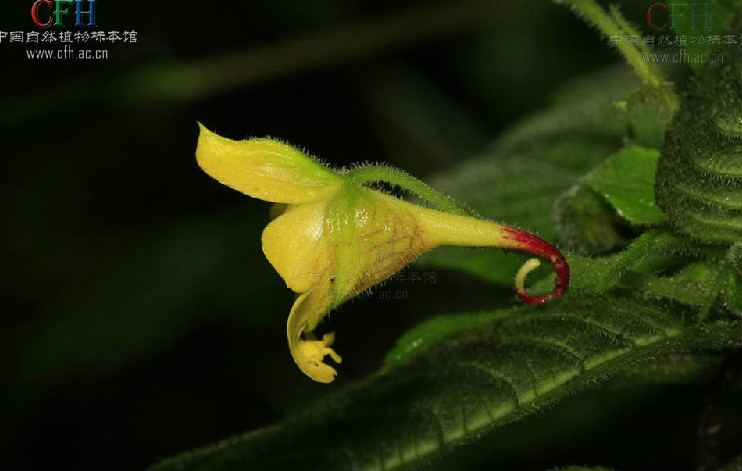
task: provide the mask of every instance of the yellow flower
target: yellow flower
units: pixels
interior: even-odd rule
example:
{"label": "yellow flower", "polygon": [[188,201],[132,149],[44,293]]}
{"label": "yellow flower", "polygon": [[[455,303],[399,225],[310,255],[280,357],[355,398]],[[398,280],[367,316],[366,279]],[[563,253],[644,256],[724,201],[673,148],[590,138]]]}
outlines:
{"label": "yellow flower", "polygon": [[[262,233],[262,245],[265,256],[297,297],[291,310],[287,324],[288,345],[295,362],[304,373],[316,381],[328,383],[334,380],[337,370],[323,361],[327,355],[340,364],[341,358],[331,347],[335,334],[325,334],[321,340],[314,337],[313,331],[322,318],[333,308],[391,276],[423,253],[441,245],[512,248],[548,258],[557,272],[556,286],[550,295],[536,297],[529,295],[524,288],[525,275],[539,265],[538,259],[529,260],[516,275],[516,294],[526,302],[541,302],[558,297],[567,289],[570,271],[562,254],[547,242],[533,235],[464,214],[448,199],[412,177],[385,167],[362,167],[349,171],[333,171],[290,145],[271,139],[253,139],[236,141],[221,137],[200,125],[201,130],[196,153],[198,163],[203,170],[218,181],[249,196],[276,203],[271,211],[274,218]],[[378,180],[384,180],[411,190],[449,211],[441,211],[416,205],[363,185]]]}

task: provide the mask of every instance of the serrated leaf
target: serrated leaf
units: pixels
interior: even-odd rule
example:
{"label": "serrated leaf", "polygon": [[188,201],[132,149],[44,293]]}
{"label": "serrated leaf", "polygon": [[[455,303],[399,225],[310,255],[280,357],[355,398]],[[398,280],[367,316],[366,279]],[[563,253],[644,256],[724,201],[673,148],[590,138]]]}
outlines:
{"label": "serrated leaf", "polygon": [[586,178],[588,185],[607,199],[620,215],[635,224],[656,224],[665,220],[665,215],[655,202],[654,192],[655,174],[660,155],[660,151],[637,146],[631,146],[621,150],[600,166]]}
{"label": "serrated leaf", "polygon": [[522,418],[615,374],[649,363],[658,355],[702,351],[723,351],[738,347],[742,341],[741,323],[715,323],[700,327],[685,327],[679,318],[646,302],[612,297],[591,298],[571,296],[541,307],[529,306],[480,314],[482,322],[469,321],[469,329],[454,331],[440,338],[425,351],[388,367],[385,372],[353,386],[275,425],[162,461],[151,470],[244,469],[288,469],[359,470],[408,468],[475,439],[481,434]]}

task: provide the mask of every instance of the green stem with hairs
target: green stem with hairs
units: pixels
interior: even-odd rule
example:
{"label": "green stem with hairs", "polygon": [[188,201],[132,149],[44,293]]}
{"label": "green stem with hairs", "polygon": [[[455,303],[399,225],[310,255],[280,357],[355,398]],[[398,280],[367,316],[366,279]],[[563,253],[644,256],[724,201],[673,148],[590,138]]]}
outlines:
{"label": "green stem with hairs", "polygon": [[[617,6],[610,4],[609,9],[610,15],[612,19],[619,27],[623,31],[626,36],[631,36],[640,37],[642,36],[638,30],[634,29],[631,25],[623,16]],[[644,41],[639,40],[635,46],[642,54],[651,52],[651,50],[644,42]],[[660,72],[655,70],[658,74]],[[648,66],[652,66],[648,64]]]}
{"label": "green stem with hairs", "polygon": [[455,214],[471,216],[475,213],[456,201],[452,198],[436,190],[420,180],[400,170],[391,167],[380,165],[364,165],[355,168],[347,172],[346,175],[352,182],[359,185],[374,182],[386,182],[414,193],[444,211]]}
{"label": "green stem with hairs", "polygon": [[633,69],[642,82],[656,88],[661,92],[663,99],[670,110],[674,112],[678,109],[679,103],[676,95],[658,67],[651,63],[644,60],[643,54],[650,52],[643,44],[635,46],[628,43],[627,38],[630,35],[640,36],[627,22],[616,8],[612,8],[610,15],[593,0],[553,0],[557,3],[571,5],[577,12],[582,14],[587,21],[593,24],[608,38],[617,37],[622,39],[613,43],[627,62]]}

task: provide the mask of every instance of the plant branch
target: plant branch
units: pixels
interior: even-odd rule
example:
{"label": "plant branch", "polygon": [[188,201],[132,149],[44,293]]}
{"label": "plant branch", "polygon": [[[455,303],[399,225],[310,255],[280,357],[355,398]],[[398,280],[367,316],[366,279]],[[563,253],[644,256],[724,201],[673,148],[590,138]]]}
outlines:
{"label": "plant branch", "polygon": [[[554,0],[555,3],[570,5],[575,12],[600,30],[618,50],[627,62],[633,69],[642,82],[658,89],[661,93],[666,106],[674,113],[679,108],[678,99],[669,82],[664,77],[659,68],[644,59],[643,55],[651,52],[641,41],[637,41],[637,45],[632,45],[627,40],[629,36],[639,36],[638,32],[634,30],[616,8],[612,6],[610,15],[593,0]],[[612,38],[618,38],[614,42]]]}

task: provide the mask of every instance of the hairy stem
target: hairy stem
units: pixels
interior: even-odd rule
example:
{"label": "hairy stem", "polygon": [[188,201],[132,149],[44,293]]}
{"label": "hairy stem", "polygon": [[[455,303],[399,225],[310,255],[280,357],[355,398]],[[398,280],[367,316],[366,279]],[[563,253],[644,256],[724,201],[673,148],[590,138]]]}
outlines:
{"label": "hairy stem", "polygon": [[400,170],[391,167],[380,165],[364,165],[353,169],[346,174],[355,184],[362,184],[376,182],[386,182],[414,193],[444,211],[459,215],[472,215],[474,212],[456,201],[452,198],[436,190],[420,180]]}
{"label": "hairy stem", "polygon": [[616,8],[612,8],[610,15],[593,0],[553,0],[557,3],[571,5],[575,11],[586,19],[586,21],[596,26],[608,39],[617,38],[617,40],[612,42],[627,62],[633,69],[642,82],[656,88],[661,94],[666,106],[674,113],[679,107],[678,99],[670,84],[664,77],[660,69],[652,63],[645,61],[643,55],[649,52],[647,48],[639,40],[636,46],[631,44],[627,40],[629,36],[639,36],[638,32],[633,29]]}

